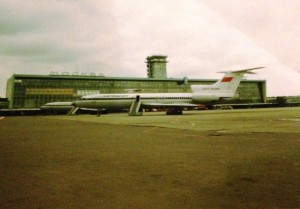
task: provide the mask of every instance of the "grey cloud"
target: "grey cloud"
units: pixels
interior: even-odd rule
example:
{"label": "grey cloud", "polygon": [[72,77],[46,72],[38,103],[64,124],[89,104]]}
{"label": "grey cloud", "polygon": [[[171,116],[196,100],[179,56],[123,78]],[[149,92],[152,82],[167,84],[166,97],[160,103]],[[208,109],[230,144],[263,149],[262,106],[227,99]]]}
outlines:
{"label": "grey cloud", "polygon": [[[264,34],[268,34],[269,27],[264,27],[273,21],[272,11],[266,17],[264,10],[255,11],[255,18],[251,18],[250,9],[242,5],[229,11],[228,1],[224,0],[222,6],[210,5],[211,11],[198,0],[183,1],[179,0],[130,0],[126,1],[120,0],[77,0],[53,0],[49,1],[31,0],[24,1],[14,0],[0,0],[1,4],[0,13],[0,24],[4,27],[0,33],[0,67],[6,76],[13,73],[34,73],[43,74],[52,71],[92,71],[110,76],[146,76],[145,57],[156,53],[169,55],[168,75],[172,77],[206,77],[213,78],[213,73],[222,70],[229,70],[260,65],[271,57],[249,37],[258,37],[259,31],[250,33],[246,31],[257,27],[255,21],[259,21],[258,28],[265,28]],[[219,10],[230,12],[232,21],[225,18]],[[250,24],[246,29],[239,26],[246,23]],[[268,40],[278,40],[274,34]],[[1,83],[5,83],[6,77],[1,77]],[[246,17],[241,20],[237,21],[238,17]],[[241,16],[246,12],[248,17]],[[273,58],[272,63],[278,63]],[[219,0],[210,0],[214,3]],[[234,12],[238,7],[239,11]],[[237,23],[232,23],[234,19]]]}
{"label": "grey cloud", "polygon": [[92,70],[107,74],[106,72],[117,72],[120,67],[119,63],[121,58],[120,43],[121,40],[118,34],[118,30],[112,13],[113,3],[108,0],[95,1],[89,0],[74,1],[62,0],[53,0],[49,1],[31,0],[26,1],[12,0],[0,0],[0,68],[3,76],[1,78],[0,94],[4,95],[5,82],[9,75],[16,73],[36,73],[41,74],[48,73],[52,70],[59,71],[76,71],[80,70],[82,72]]}
{"label": "grey cloud", "polygon": [[[182,3],[182,1],[153,1],[147,0],[143,1],[131,0],[130,3],[118,0],[114,13],[118,19],[121,36],[123,41],[121,47],[124,52],[134,52],[123,54],[125,60],[122,64],[126,69],[130,69],[136,75],[142,75],[141,70],[145,66],[140,61],[150,54],[158,53],[169,55],[168,71],[168,75],[172,77],[180,77],[184,76],[193,77],[209,77],[211,78],[220,76],[214,72],[229,70],[234,70],[243,69],[248,67],[265,66],[272,71],[262,71],[259,73],[260,77],[268,80],[268,92],[271,95],[285,94],[289,92],[294,95],[299,91],[299,83],[292,70],[281,63],[266,50],[261,47],[248,33],[233,24],[222,16],[220,12],[212,6],[209,8],[204,4],[198,1],[193,0],[187,1],[178,8],[178,3]],[[232,11],[227,10],[229,16],[242,19],[246,14],[249,18],[253,14],[252,19],[255,19],[256,10],[252,11],[241,3],[238,7],[234,7]],[[219,9],[225,4],[227,8],[232,8],[233,4],[239,2],[234,0],[228,5],[228,1],[224,0]],[[277,79],[284,70],[288,74],[286,81]],[[267,18],[263,16],[257,18],[267,22],[275,19],[271,14]],[[282,88],[288,80],[291,85],[288,89]],[[268,33],[271,37],[268,40],[276,39],[276,33],[272,34]],[[259,4],[259,1],[254,1],[253,5]],[[217,0],[211,0],[215,2],[220,2]],[[263,27],[263,22],[259,27]]]}
{"label": "grey cloud", "polygon": [[[22,11],[22,5],[4,4],[1,10],[8,12],[1,13],[1,23],[0,45],[1,47],[0,52],[2,55],[20,57],[31,61],[42,62],[58,62],[67,61],[71,62],[77,60],[84,59],[92,54],[102,49],[108,52],[112,43],[117,43],[118,39],[115,34],[117,34],[113,29],[113,23],[111,15],[104,15],[110,13],[100,6],[100,11],[85,1],[53,1],[58,4],[50,3],[43,3],[35,8],[29,7],[29,11]],[[104,0],[104,6],[109,7],[110,4],[106,4]],[[47,5],[50,8],[47,10]],[[10,12],[14,10],[17,12]]]}
{"label": "grey cloud", "polygon": [[[32,37],[27,39],[30,39],[25,41],[22,39],[26,39],[26,37],[24,38],[19,37],[19,39],[12,39],[0,42],[0,56],[9,57],[29,63],[29,62],[34,63],[49,63],[47,64],[56,63],[64,63],[73,62],[79,59],[83,56],[84,50],[79,48],[75,51],[74,47],[60,45],[57,43],[50,41],[48,43],[46,37],[44,40],[39,37]],[[85,51],[85,56],[92,52]]]}
{"label": "grey cloud", "polygon": [[16,14],[17,13],[12,13],[11,11],[4,7],[0,7],[0,36],[7,35],[16,35],[20,33],[28,32],[36,30],[42,27],[41,23],[39,21],[32,19],[21,17]]}
{"label": "grey cloud", "polygon": [[300,2],[297,0],[288,0],[290,1],[280,0],[249,1],[247,0],[231,0],[229,5],[227,0],[201,0],[213,10],[222,16],[223,18],[234,26],[242,31],[250,37],[259,45],[265,48],[269,53],[273,54],[284,63],[296,70],[300,68],[300,62],[298,56],[300,52],[300,28],[298,27],[300,23]]}

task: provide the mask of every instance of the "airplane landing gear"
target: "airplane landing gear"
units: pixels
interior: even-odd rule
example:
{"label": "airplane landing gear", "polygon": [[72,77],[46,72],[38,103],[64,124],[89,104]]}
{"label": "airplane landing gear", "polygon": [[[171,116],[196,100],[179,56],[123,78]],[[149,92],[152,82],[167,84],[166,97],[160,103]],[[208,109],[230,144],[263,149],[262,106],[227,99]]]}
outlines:
{"label": "airplane landing gear", "polygon": [[102,115],[103,114],[108,114],[108,111],[106,109],[102,108],[98,109],[96,112],[96,116],[98,117]]}
{"label": "airplane landing gear", "polygon": [[180,109],[169,109],[166,113],[166,115],[182,115],[182,110]]}
{"label": "airplane landing gear", "polygon": [[102,110],[102,108],[100,108],[99,110],[98,108],[96,115],[97,117],[101,116]]}

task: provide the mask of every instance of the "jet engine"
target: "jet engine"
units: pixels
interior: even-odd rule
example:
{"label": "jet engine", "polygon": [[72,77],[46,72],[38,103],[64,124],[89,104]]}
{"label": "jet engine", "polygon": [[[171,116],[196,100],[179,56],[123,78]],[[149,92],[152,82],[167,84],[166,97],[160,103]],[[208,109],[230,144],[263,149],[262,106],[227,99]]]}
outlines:
{"label": "jet engine", "polygon": [[215,102],[219,101],[220,97],[215,95],[209,95],[197,94],[193,94],[192,96],[192,100],[196,102],[201,103],[206,102],[204,103],[211,102]]}

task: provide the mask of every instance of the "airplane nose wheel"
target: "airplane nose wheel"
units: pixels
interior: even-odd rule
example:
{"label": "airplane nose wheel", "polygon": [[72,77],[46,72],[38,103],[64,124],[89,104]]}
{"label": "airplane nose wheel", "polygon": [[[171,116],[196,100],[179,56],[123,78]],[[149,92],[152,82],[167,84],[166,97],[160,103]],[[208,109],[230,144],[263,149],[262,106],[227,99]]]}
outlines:
{"label": "airplane nose wheel", "polygon": [[97,112],[96,116],[98,117],[101,116],[102,109],[98,109]]}

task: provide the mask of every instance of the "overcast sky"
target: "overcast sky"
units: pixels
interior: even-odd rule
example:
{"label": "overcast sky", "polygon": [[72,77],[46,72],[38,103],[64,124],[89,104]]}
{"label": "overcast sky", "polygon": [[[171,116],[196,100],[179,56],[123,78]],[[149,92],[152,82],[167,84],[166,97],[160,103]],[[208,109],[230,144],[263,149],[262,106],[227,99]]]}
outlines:
{"label": "overcast sky", "polygon": [[255,0],[251,1],[245,0],[216,0],[94,0],[51,0],[47,1],[33,0],[0,0],[0,96],[5,97],[6,80],[14,74],[33,74],[48,75],[52,70],[61,73],[65,72],[94,73],[107,76],[146,77],[147,73],[145,61],[146,57],[155,54],[168,55],[168,77],[180,78],[186,76],[190,78],[220,78],[222,75],[215,72],[227,70],[237,70],[247,68],[265,66],[266,68],[257,71],[257,75],[246,76],[250,79],[267,79],[267,96],[300,95],[300,60],[298,56],[300,52],[300,0]]}

